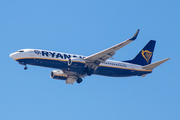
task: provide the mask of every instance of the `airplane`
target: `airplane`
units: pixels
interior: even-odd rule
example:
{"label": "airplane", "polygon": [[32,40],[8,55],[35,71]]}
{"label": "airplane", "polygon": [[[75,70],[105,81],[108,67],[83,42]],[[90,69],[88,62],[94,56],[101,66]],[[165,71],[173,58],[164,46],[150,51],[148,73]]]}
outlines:
{"label": "airplane", "polygon": [[122,48],[136,39],[138,35],[139,31],[139,28],[132,38],[126,40],[109,48],[89,56],[84,56],[80,55],[57,52],[47,50],[33,49],[22,49],[9,55],[9,56],[20,64],[25,66],[24,69],[27,70],[27,65],[33,65],[37,66],[53,68],[57,69],[59,70],[53,70],[50,75],[51,78],[61,80],[65,80],[66,84],[74,84],[74,82],[81,83],[86,76],[97,75],[99,75],[111,77],[119,77],[140,76],[144,77],[148,74],[152,73],[153,69],[165,62],[169,60],[171,58],[167,58],[157,62],[151,64],[153,54],[155,46],[156,41],[154,40],[150,40],[140,52],[131,60],[122,61],[108,60],[110,58],[114,59],[113,56],[117,50],[121,49]]}

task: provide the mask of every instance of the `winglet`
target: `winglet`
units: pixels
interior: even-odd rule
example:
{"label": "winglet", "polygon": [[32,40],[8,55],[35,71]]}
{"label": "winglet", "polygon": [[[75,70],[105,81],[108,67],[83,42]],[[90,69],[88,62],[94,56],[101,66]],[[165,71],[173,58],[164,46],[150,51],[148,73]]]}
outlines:
{"label": "winglet", "polygon": [[136,39],[138,34],[140,30],[139,28],[132,38],[128,39],[131,40],[135,40]]}

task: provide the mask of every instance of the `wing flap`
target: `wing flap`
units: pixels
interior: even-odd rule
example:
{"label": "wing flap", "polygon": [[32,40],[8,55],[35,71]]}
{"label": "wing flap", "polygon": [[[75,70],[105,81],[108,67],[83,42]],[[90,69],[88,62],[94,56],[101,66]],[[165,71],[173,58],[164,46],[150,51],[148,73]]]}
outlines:
{"label": "wing flap", "polygon": [[69,76],[66,80],[66,84],[74,84],[74,83],[78,78],[75,76]]}

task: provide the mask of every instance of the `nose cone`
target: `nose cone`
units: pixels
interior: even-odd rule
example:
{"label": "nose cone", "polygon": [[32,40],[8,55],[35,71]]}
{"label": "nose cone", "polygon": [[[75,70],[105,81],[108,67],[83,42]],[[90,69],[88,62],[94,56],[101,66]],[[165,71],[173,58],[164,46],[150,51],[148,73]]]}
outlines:
{"label": "nose cone", "polygon": [[12,53],[11,55],[10,53],[10,57],[13,59],[15,59],[17,57],[16,53]]}

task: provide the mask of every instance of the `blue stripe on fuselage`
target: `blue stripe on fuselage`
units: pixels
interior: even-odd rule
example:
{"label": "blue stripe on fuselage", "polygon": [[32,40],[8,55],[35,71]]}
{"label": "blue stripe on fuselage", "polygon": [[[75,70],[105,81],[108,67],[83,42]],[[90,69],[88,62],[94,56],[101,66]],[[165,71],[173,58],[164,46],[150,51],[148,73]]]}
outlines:
{"label": "blue stripe on fuselage", "polygon": [[[73,62],[72,65],[68,66],[68,60],[58,60],[44,59],[24,58],[16,60],[19,61],[17,62],[33,65],[46,67],[60,69],[68,71],[76,72],[84,74],[83,73],[83,72],[85,69],[85,63],[79,62]],[[128,68],[118,67],[114,67],[110,66],[100,65],[96,71],[94,71],[94,74],[113,77],[118,77],[135,76],[142,76],[140,75],[151,73],[151,71],[141,70],[135,70]]]}

